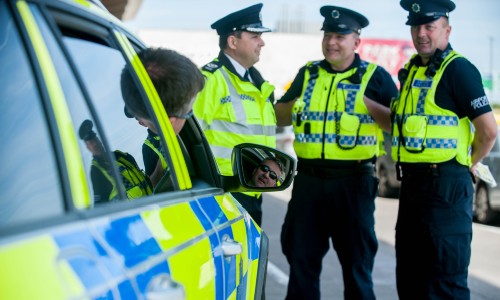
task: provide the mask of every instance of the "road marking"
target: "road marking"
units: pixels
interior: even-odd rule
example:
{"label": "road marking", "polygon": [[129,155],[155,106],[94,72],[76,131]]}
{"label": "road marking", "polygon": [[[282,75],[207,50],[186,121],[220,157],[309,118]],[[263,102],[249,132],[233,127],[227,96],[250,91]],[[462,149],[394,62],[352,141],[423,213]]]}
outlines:
{"label": "road marking", "polygon": [[284,273],[281,269],[272,263],[273,262],[268,261],[267,272],[268,276],[272,276],[278,283],[282,285],[287,286],[289,281],[289,276]]}

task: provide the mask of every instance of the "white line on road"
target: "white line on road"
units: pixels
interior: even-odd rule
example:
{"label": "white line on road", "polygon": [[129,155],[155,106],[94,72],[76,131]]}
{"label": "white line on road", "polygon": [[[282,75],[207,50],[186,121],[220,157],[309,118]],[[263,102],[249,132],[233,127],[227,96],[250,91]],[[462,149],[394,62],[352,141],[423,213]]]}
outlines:
{"label": "white line on road", "polygon": [[279,284],[286,286],[288,285],[289,277],[289,276],[284,273],[281,269],[272,263],[273,262],[268,261],[267,272],[268,276],[272,276]]}

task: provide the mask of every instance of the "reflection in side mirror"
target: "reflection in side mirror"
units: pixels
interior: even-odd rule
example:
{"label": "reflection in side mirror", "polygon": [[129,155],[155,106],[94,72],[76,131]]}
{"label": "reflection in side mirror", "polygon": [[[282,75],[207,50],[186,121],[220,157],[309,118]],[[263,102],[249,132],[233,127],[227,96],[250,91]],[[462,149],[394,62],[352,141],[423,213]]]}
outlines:
{"label": "reflection in side mirror", "polygon": [[238,175],[241,185],[248,190],[273,191],[284,190],[292,183],[296,168],[296,160],[289,155],[273,148],[255,144],[244,143],[236,146],[233,152],[233,160],[234,174]]}

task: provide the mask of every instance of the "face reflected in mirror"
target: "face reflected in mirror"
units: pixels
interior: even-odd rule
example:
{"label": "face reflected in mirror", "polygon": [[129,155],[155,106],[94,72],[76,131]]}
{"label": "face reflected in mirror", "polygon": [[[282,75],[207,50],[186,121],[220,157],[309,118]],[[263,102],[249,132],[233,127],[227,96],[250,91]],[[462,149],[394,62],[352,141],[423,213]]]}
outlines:
{"label": "face reflected in mirror", "polygon": [[234,153],[233,169],[238,173],[238,180],[241,185],[240,189],[248,191],[279,191],[289,187],[293,180],[296,169],[296,159],[287,154],[272,147],[250,143],[244,143],[235,146]]}
{"label": "face reflected in mirror", "polygon": [[252,185],[258,187],[274,187],[278,185],[278,181],[281,177],[282,173],[280,164],[277,159],[268,158],[263,160],[254,170],[252,175],[251,182]]}

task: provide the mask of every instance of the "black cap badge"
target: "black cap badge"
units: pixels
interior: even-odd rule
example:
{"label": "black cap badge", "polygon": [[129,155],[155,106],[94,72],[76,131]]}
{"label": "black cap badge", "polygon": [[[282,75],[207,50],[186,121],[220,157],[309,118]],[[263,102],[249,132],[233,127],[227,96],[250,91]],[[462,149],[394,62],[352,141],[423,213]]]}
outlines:
{"label": "black cap badge", "polygon": [[337,10],[333,10],[331,14],[332,18],[337,19],[340,17],[340,12]]}

